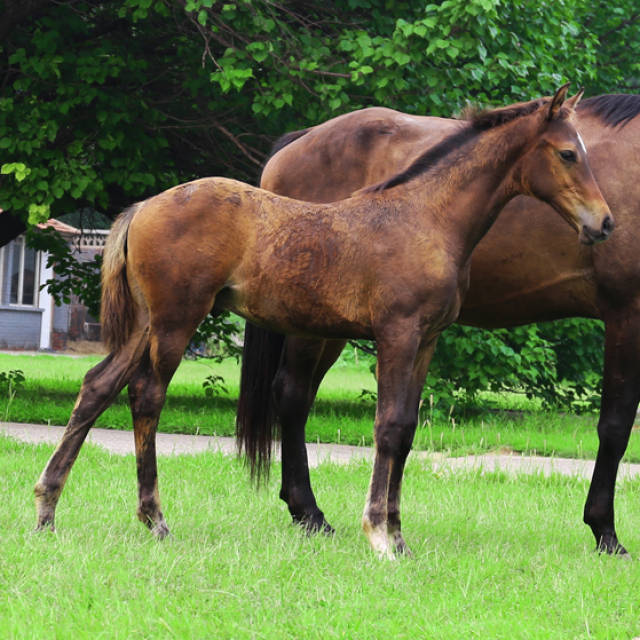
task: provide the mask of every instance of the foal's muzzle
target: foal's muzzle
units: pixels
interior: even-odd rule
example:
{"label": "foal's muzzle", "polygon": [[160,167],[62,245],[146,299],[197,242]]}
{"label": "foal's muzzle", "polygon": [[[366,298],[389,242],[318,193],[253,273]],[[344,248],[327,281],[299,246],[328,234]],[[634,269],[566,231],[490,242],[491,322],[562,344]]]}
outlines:
{"label": "foal's muzzle", "polygon": [[580,234],[580,241],[585,244],[592,244],[606,240],[615,228],[615,223],[611,215],[607,215],[604,219],[600,228],[601,229],[593,229],[587,225],[583,225]]}

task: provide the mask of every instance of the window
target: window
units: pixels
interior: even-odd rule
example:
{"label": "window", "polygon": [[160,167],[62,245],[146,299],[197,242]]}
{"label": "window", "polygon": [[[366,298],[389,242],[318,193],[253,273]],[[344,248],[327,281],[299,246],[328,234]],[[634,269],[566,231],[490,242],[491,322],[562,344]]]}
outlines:
{"label": "window", "polygon": [[24,237],[20,237],[3,247],[0,255],[1,291],[0,303],[4,304],[26,306],[38,306],[38,283],[39,261],[37,252],[25,245]]}

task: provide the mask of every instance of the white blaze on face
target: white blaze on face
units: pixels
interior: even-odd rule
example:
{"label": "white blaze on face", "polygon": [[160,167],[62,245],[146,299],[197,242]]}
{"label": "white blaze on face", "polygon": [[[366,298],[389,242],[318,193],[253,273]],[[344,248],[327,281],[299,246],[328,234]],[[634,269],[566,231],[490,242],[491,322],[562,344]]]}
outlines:
{"label": "white blaze on face", "polygon": [[582,150],[586,155],[587,152],[586,147],[580,134],[576,130],[578,141]]}

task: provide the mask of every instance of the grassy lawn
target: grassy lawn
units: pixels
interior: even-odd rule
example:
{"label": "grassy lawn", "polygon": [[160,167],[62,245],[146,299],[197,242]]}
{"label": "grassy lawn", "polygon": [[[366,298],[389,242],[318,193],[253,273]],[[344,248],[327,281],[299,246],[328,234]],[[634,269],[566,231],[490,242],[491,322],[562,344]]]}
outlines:
{"label": "grassy lawn", "polygon": [[[135,463],[133,457],[110,456],[92,445],[85,446],[71,474],[58,508],[56,534],[33,535],[34,516],[32,488],[53,447],[25,445],[0,436],[0,527],[3,533],[0,560],[0,627],[3,639],[70,638],[369,638],[616,639],[640,636],[638,597],[640,575],[634,563],[594,554],[591,533],[580,521],[587,483],[577,478],[435,473],[414,459],[408,465],[403,494],[403,528],[416,557],[392,562],[378,560],[370,551],[359,524],[370,472],[368,464],[324,465],[312,472],[319,499],[337,532],[334,537],[307,537],[290,524],[285,505],[276,498],[277,468],[270,485],[257,493],[250,487],[245,470],[236,460],[212,453],[159,459],[161,498],[173,536],[159,544],[135,518]],[[640,553],[640,510],[636,508],[640,481],[621,482],[616,503],[620,537],[632,553]]]}
{"label": "grassy lawn", "polygon": [[[547,455],[594,458],[597,448],[596,415],[577,415],[543,412],[534,403],[514,394],[498,396],[483,397],[483,407],[461,416],[455,407],[451,416],[432,415],[428,406],[423,407],[413,447],[442,451],[457,455],[495,450],[514,451]],[[239,366],[232,359],[219,365],[206,360],[182,362],[170,387],[167,402],[161,417],[160,430],[168,432],[232,435],[234,431],[235,408],[238,391]],[[0,399],[0,420],[66,425],[83,377],[87,370],[100,360],[99,356],[76,357],[62,356],[0,354],[0,371],[22,369],[27,380],[10,403],[6,398]],[[342,359],[332,368],[324,381],[307,426],[307,441],[371,444],[375,404],[371,397],[361,397],[362,390],[374,391],[375,382],[366,364]],[[132,427],[125,391],[114,405],[98,419],[97,426],[128,429]],[[223,375],[226,390],[211,398],[205,396],[202,382],[210,375]],[[634,430],[627,453],[626,460],[640,461],[640,440]]]}

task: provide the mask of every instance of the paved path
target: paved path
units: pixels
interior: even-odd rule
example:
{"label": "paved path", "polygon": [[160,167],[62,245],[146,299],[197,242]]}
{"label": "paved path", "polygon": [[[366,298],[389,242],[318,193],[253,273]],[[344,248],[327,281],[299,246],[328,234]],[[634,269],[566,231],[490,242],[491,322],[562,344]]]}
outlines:
{"label": "paved path", "polygon": [[[450,458],[441,454],[413,451],[410,458],[431,462],[435,469],[454,471],[459,469],[490,471],[499,470],[512,473],[541,473],[546,476],[553,473],[590,478],[593,470],[593,461],[587,460],[536,457],[517,454],[488,454]],[[193,454],[206,451],[220,451],[229,455],[236,455],[235,440],[229,437],[195,436],[189,435],[157,433],[157,455],[170,455]],[[373,460],[373,450],[369,447],[358,447],[346,445],[308,443],[309,466],[315,467],[324,462],[345,463],[358,459]],[[63,427],[16,423],[0,422],[0,433],[28,443],[57,443],[63,432]],[[115,454],[121,455],[134,454],[133,432],[94,428],[90,432],[87,440]],[[617,476],[621,479],[640,475],[640,464],[623,463]],[[279,451],[274,457],[279,460]]]}

